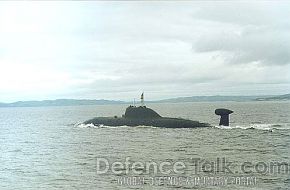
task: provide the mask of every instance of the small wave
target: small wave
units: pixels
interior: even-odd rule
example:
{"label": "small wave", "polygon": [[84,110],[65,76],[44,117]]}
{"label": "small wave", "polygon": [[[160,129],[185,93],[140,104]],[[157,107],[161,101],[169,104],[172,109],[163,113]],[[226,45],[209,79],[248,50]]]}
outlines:
{"label": "small wave", "polygon": [[249,129],[263,130],[267,131],[280,130],[290,130],[290,129],[289,125],[285,124],[252,124],[248,125],[244,125],[228,126],[215,126],[215,128],[224,129],[244,129],[251,130]]}
{"label": "small wave", "polygon": [[131,127],[126,125],[120,126],[107,126],[102,124],[94,125],[93,123],[87,124],[81,123],[77,123],[79,124],[75,124],[75,127],[84,128],[124,128]]}
{"label": "small wave", "polygon": [[91,123],[91,124],[78,123],[74,125],[75,127],[82,128],[96,128],[99,126],[95,126],[95,125]]}
{"label": "small wave", "polygon": [[[223,129],[227,129],[225,130],[232,129],[241,129],[252,130],[250,129],[257,130],[261,130],[274,132],[272,131],[277,130],[290,130],[290,128],[289,124],[252,124],[248,125],[244,125],[228,126],[214,126],[214,128]],[[87,124],[82,123],[78,123],[73,126],[80,128],[130,128],[139,128],[150,129],[157,128],[159,127],[149,126],[140,125],[138,126],[129,126],[125,125],[121,126],[107,126],[102,124],[94,125],[93,123]]]}
{"label": "small wave", "polygon": [[137,125],[139,126],[134,126],[134,128],[161,128],[159,127],[151,126],[141,125]]}
{"label": "small wave", "polygon": [[92,124],[94,123],[86,124],[82,123],[78,123],[74,125],[75,127],[82,128],[126,128],[130,127],[135,128],[156,128],[158,127],[150,126],[146,126],[142,125],[136,126],[129,126],[125,125],[121,126],[107,126],[102,124],[96,125]]}
{"label": "small wave", "polygon": [[88,124],[80,123],[81,124],[76,124],[75,127],[84,128],[109,128],[124,127],[130,127],[128,126],[107,126],[102,124],[96,125],[95,125],[92,123]]}

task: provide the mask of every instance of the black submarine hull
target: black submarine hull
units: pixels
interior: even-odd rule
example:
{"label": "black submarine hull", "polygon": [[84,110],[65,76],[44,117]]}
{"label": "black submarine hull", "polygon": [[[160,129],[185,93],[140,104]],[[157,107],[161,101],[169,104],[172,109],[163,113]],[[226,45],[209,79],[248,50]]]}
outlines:
{"label": "black submarine hull", "polygon": [[86,124],[92,124],[96,126],[102,125],[109,126],[150,126],[166,128],[189,128],[206,127],[210,127],[210,125],[206,123],[202,123],[197,121],[195,121],[179,118],[168,118],[166,117],[145,119],[137,118],[128,118],[102,117],[98,117],[87,121],[83,123]]}
{"label": "black submarine hull", "polygon": [[[83,124],[92,124],[96,126],[102,125],[109,126],[150,126],[166,128],[188,128],[207,127],[211,126],[207,123],[203,123],[198,121],[194,121],[186,119],[178,118],[163,117],[153,110],[144,106],[140,106],[138,107],[134,106],[130,106],[126,108],[125,114],[121,117],[97,117],[87,121]],[[229,125],[229,114],[233,113],[233,111],[225,109],[217,109],[215,112],[216,114],[221,116],[220,125]]]}

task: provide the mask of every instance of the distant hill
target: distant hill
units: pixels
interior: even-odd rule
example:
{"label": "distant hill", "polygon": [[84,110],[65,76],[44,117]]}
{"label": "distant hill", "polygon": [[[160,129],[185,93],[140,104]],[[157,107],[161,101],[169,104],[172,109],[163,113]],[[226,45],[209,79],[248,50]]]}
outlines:
{"label": "distant hill", "polygon": [[170,103],[187,102],[207,102],[224,101],[236,101],[240,102],[245,101],[253,101],[257,99],[258,98],[265,98],[270,96],[220,96],[216,95],[218,96],[200,96],[184,97],[174,98],[157,101],[155,102],[159,102],[162,103],[162,102],[166,103]]}
{"label": "distant hill", "polygon": [[290,100],[290,94],[287,94],[283,95],[275,96],[263,98],[259,97],[261,98],[256,98],[257,101],[285,101]]}
{"label": "distant hill", "polygon": [[[0,107],[34,107],[57,106],[69,106],[90,105],[105,105],[126,104],[130,104],[131,102],[120,101],[108,100],[101,99],[101,100],[76,99],[57,99],[55,100],[32,101],[21,101],[10,103],[0,103]],[[203,96],[181,97],[175,98],[153,101],[145,101],[148,103],[169,103],[190,102],[205,102],[228,101],[234,101],[238,102],[249,101],[259,101],[282,100],[290,100],[290,94],[284,94],[286,95],[274,96]]]}
{"label": "distant hill", "polygon": [[87,105],[102,105],[115,104],[119,104],[126,103],[122,101],[104,100],[88,100],[84,99],[80,100],[76,99],[58,99],[56,100],[52,100],[34,101],[20,101],[12,103],[0,103],[0,107],[33,107],[52,106],[68,106]]}

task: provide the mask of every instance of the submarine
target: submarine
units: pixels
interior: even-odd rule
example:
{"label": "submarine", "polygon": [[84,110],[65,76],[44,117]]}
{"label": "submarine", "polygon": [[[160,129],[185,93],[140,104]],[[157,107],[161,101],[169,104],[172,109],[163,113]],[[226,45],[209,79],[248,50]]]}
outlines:
{"label": "submarine", "polygon": [[[153,110],[149,108],[144,105],[144,97],[142,92],[141,99],[141,106],[130,105],[130,106],[126,108],[125,113],[121,118],[116,116],[112,117],[98,117],[85,121],[84,124],[92,124],[96,126],[104,125],[107,126],[117,126],[115,127],[122,126],[149,126],[167,128],[188,128],[207,127],[211,127],[211,125],[207,123],[200,122],[187,119],[179,118],[163,117]],[[220,108],[215,110],[215,114],[221,116],[219,125],[229,126],[229,115],[234,112],[225,108]]]}

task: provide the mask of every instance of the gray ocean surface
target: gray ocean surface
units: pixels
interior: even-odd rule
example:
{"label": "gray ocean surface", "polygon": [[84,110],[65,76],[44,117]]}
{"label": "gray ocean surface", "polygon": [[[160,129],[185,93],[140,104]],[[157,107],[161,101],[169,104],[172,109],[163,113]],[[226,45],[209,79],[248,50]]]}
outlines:
{"label": "gray ocean surface", "polygon": [[[179,117],[210,123],[213,127],[208,128],[178,129],[157,128],[149,126],[127,127],[114,127],[83,125],[79,123],[97,116],[121,116],[128,105],[77,106],[57,107],[34,107],[12,108],[0,108],[0,145],[1,150],[0,159],[0,189],[152,189],[264,189],[290,189],[290,177],[289,168],[284,167],[278,172],[269,171],[270,162],[290,163],[290,101],[283,102],[219,102],[159,104],[148,104],[147,106],[155,110],[162,116]],[[182,162],[186,165],[185,173],[181,174],[172,173],[167,176],[198,177],[228,177],[236,180],[240,177],[256,177],[256,183],[248,185],[235,181],[228,185],[194,184],[167,184],[163,183],[150,184],[150,182],[136,186],[120,183],[120,177],[137,176],[131,173],[127,174],[116,174],[110,170],[104,174],[97,174],[97,158],[105,158],[111,162],[116,161],[124,162],[129,157],[131,162],[137,161],[145,163],[152,161],[158,163],[167,161],[171,163]],[[193,164],[193,158],[211,162],[216,160],[224,158],[233,164],[234,173],[218,171],[214,173],[207,170],[201,170],[196,173],[192,172]],[[214,114],[215,108],[227,108],[233,110],[230,127],[218,127],[219,117]],[[238,170],[244,162],[249,162],[258,168],[248,168],[252,172],[245,172]],[[140,176],[150,180],[150,177],[165,176],[152,170],[148,174],[144,172]]]}

